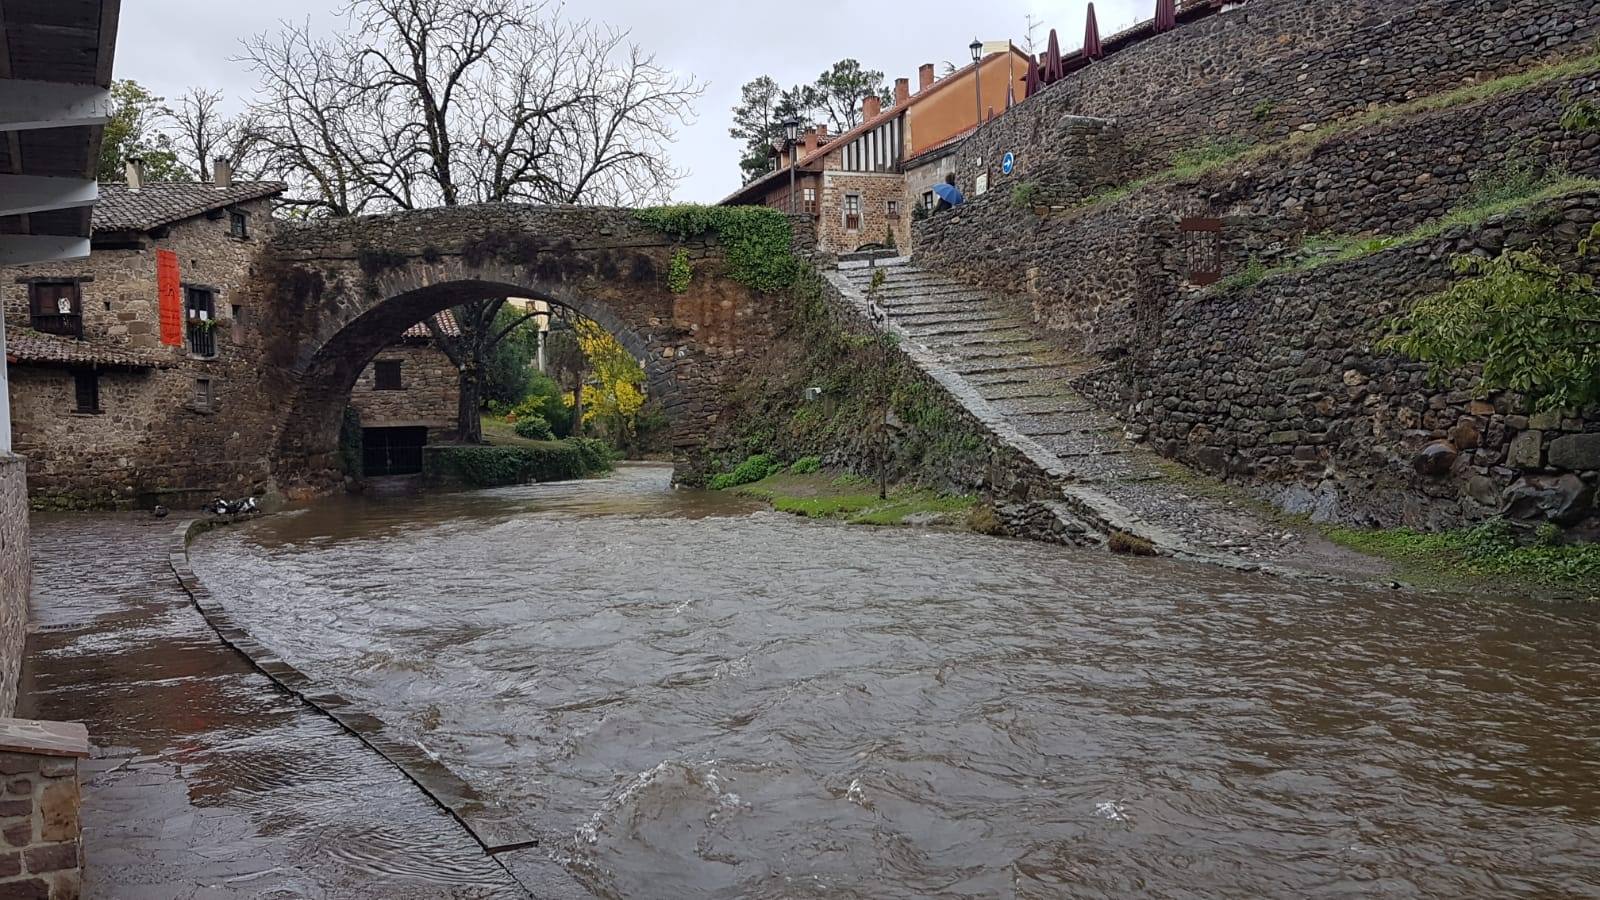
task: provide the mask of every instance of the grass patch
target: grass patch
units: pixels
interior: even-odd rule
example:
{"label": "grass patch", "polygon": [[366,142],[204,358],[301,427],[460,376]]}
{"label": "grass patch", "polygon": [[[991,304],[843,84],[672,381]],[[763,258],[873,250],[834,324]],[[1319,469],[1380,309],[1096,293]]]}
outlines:
{"label": "grass patch", "polygon": [[431,479],[462,484],[472,487],[487,487],[579,478],[608,471],[613,467],[613,458],[609,447],[597,440],[577,438],[550,442],[527,442],[536,446],[456,445],[432,445],[424,449],[424,473]]}
{"label": "grass patch", "polygon": [[1508,524],[1498,519],[1472,528],[1432,533],[1420,532],[1407,528],[1372,530],[1332,528],[1326,530],[1330,540],[1356,550],[1400,562],[1414,572],[1442,581],[1477,579],[1526,583],[1587,591],[1591,596],[1600,589],[1600,544],[1560,544],[1553,529],[1541,529],[1532,543],[1519,541]]}
{"label": "grass patch", "polygon": [[1108,541],[1108,549],[1113,553],[1118,554],[1142,556],[1153,556],[1157,554],[1152,542],[1147,539],[1121,530],[1111,531]]}
{"label": "grass patch", "polygon": [[966,525],[977,502],[976,498],[964,495],[943,494],[922,488],[906,487],[893,489],[887,499],[879,499],[875,482],[855,475],[834,476],[821,472],[798,474],[791,469],[736,488],[737,493],[766,500],[778,511],[810,518],[841,520],[853,524],[873,525],[936,524]]}
{"label": "grass patch", "polygon": [[[1218,140],[1174,154],[1168,167],[1152,174],[1102,191],[1084,199],[1076,206],[1085,208],[1119,200],[1139,190],[1156,184],[1196,179],[1235,163],[1254,164],[1272,155],[1291,150],[1307,154],[1335,138],[1365,128],[1382,125],[1414,114],[1474,104],[1562,79],[1586,75],[1600,70],[1600,50],[1567,60],[1538,66],[1526,71],[1456,88],[1403,103],[1380,106],[1355,115],[1323,124],[1314,131],[1300,132],[1276,143],[1251,145],[1239,138]],[[1262,106],[1258,105],[1253,115],[1258,120]],[[1588,120],[1574,118],[1575,125]]]}

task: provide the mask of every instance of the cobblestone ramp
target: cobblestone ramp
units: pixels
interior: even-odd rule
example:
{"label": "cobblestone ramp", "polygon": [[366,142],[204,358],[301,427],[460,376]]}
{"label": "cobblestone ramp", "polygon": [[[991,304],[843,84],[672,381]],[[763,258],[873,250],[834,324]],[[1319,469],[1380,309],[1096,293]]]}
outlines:
{"label": "cobblestone ramp", "polygon": [[1105,535],[1117,529],[1147,539],[1163,554],[1212,562],[1243,569],[1276,568],[1372,577],[1376,569],[1370,560],[1331,545],[1318,534],[1263,515],[1249,501],[1221,496],[1227,492],[1128,438],[1120,422],[1071,388],[1070,379],[1097,364],[1068,352],[1035,323],[1027,307],[897,259],[844,263],[830,277],[845,295],[866,309],[874,269],[882,270],[885,278],[871,298],[886,313],[889,329],[913,347],[910,356],[947,387],[1002,440],[1015,444],[1057,478],[1063,506]]}

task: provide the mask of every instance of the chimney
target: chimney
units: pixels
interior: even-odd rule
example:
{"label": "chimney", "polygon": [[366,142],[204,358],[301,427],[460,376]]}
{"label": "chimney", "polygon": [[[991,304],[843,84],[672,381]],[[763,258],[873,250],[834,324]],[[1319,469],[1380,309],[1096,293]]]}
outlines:
{"label": "chimney", "polygon": [[818,145],[818,136],[816,127],[806,129],[804,133],[803,138],[803,149],[805,154],[809,154],[815,151]]}
{"label": "chimney", "polygon": [[126,159],[125,166],[125,179],[130,191],[140,191],[145,183],[143,159],[131,156]]}
{"label": "chimney", "polygon": [[825,123],[820,123],[816,126],[818,131],[819,143],[823,139],[827,138],[829,134],[828,125]]}
{"label": "chimney", "polygon": [[926,90],[933,85],[935,80],[934,73],[934,65],[931,63],[924,63],[918,68],[919,84],[918,93]]}
{"label": "chimney", "polygon": [[869,95],[863,99],[862,108],[862,116],[864,121],[870,120],[876,118],[881,112],[881,98],[876,95]]}
{"label": "chimney", "polygon": [[231,165],[228,161],[219,159],[214,163],[214,177],[213,181],[215,188],[224,189],[231,187],[233,174]]}
{"label": "chimney", "polygon": [[894,102],[895,106],[903,106],[907,101],[909,97],[909,82],[907,78],[899,78],[895,80],[894,89]]}

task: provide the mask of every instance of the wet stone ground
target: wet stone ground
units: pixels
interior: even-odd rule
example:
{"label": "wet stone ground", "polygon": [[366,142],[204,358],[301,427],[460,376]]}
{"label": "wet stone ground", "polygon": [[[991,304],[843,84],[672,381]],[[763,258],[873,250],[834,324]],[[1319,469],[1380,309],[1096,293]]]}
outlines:
{"label": "wet stone ground", "polygon": [[206,898],[511,898],[528,896],[461,828],[393,768],[331,722],[284,694],[219,641],[176,584],[165,561],[173,523],[136,515],[37,515],[32,522],[36,584],[19,716],[85,721],[96,749],[84,770],[85,897],[112,900],[198,900]]}

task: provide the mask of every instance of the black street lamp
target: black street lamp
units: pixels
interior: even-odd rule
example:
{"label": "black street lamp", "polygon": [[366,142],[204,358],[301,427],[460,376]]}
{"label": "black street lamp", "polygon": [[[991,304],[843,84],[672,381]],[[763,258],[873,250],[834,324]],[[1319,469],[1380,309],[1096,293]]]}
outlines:
{"label": "black street lamp", "polygon": [[976,38],[969,46],[971,57],[975,65],[974,70],[977,116],[975,125],[981,125],[983,121],[983,116],[981,92],[981,68],[979,64],[982,54],[982,42]]}
{"label": "black street lamp", "polygon": [[790,117],[783,122],[786,144],[790,159],[790,179],[788,205],[788,212],[792,214],[795,212],[795,171],[798,161],[798,154],[795,149],[798,136],[800,123],[798,117]]}

